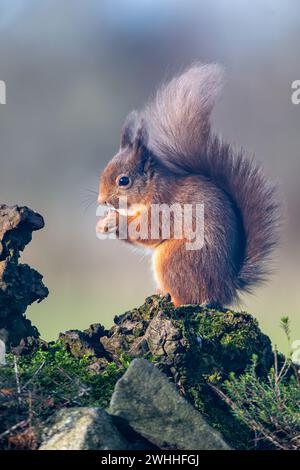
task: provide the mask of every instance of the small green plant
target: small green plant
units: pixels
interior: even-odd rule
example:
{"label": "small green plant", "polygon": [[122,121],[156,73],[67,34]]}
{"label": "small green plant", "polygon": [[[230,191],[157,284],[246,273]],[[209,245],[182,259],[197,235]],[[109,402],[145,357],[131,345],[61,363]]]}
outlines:
{"label": "small green plant", "polygon": [[102,373],[96,374],[88,368],[89,363],[87,357],[77,359],[70,355],[58,341],[44,350],[40,349],[32,355],[19,357],[9,354],[6,359],[6,366],[0,367],[0,448],[14,447],[21,448],[37,448],[39,441],[39,430],[43,422],[54,412],[63,407],[87,406],[107,407],[116,382],[123,373],[127,365],[126,361],[120,366],[114,363],[108,364]]}
{"label": "small green plant", "polygon": [[[221,388],[211,384],[216,393],[228,404],[235,416],[255,433],[256,439],[256,444],[263,444],[267,447],[285,450],[300,450],[300,384],[299,371],[291,359],[291,353],[284,358],[280,355],[275,346],[274,357],[274,364],[266,379],[257,377],[257,356],[253,356],[252,363],[243,374],[238,377],[232,372]],[[280,325],[285,334],[290,345],[290,323],[288,317],[282,317]]]}

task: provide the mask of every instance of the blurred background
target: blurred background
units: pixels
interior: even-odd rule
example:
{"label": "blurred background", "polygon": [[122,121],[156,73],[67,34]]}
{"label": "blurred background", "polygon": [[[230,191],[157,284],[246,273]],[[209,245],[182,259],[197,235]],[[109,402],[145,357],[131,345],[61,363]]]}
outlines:
{"label": "blurred background", "polygon": [[238,308],[253,312],[263,329],[282,350],[287,351],[287,345],[279,327],[280,317],[287,314],[292,321],[293,339],[300,339],[300,156],[299,152],[300,106],[291,104],[291,82],[300,78],[300,1],[293,0],[72,0],[0,0],[0,79],[5,80],[7,88],[7,105],[0,105],[0,199],[2,203],[27,205],[45,216],[46,228],[34,234],[33,243],[26,248],[22,260],[29,263],[44,275],[44,280],[50,291],[49,298],[39,305],[33,305],[27,312],[45,339],[54,339],[60,331],[73,328],[85,328],[94,322],[100,322],[109,328],[115,315],[142,303],[154,290],[148,259],[119,241],[99,241],[95,235],[96,192],[100,172],[118,148],[120,131],[124,119],[129,110],[140,107],[160,82],[195,61],[223,63],[227,70],[227,84],[213,116],[214,128],[232,143],[245,148],[263,162],[267,173],[280,182],[285,201],[284,240],[276,258],[274,275],[266,285],[256,290],[255,296],[245,296]]}

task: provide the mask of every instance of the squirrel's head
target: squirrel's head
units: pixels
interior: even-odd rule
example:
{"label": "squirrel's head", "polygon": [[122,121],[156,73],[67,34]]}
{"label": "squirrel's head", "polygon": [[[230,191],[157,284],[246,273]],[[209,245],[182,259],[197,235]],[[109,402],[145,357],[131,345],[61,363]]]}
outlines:
{"label": "squirrel's head", "polygon": [[126,198],[127,206],[129,210],[132,206],[146,205],[152,190],[155,165],[153,156],[147,146],[148,142],[148,134],[145,122],[140,118],[136,112],[132,112],[127,118],[122,130],[120,149],[108,164],[102,173],[100,178],[99,195],[98,200],[99,204],[107,204],[118,208],[120,198]]}

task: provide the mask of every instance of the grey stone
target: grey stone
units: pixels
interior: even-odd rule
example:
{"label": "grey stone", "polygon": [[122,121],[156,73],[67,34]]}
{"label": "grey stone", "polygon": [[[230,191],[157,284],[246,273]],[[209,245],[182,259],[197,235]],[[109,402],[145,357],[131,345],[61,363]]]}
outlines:
{"label": "grey stone", "polygon": [[179,394],[174,386],[163,373],[145,359],[134,359],[124,375],[117,383],[113,394],[108,412],[127,421],[130,427],[149,441],[160,448],[165,449],[199,450],[214,449],[229,449],[229,447],[218,432],[209,425],[198,411]]}
{"label": "grey stone", "polygon": [[126,440],[122,436],[114,425],[112,418],[103,410],[95,408],[89,408],[84,407],[80,408],[63,409],[56,413],[49,424],[48,429],[46,429],[45,434],[40,450],[124,450],[129,448]]}

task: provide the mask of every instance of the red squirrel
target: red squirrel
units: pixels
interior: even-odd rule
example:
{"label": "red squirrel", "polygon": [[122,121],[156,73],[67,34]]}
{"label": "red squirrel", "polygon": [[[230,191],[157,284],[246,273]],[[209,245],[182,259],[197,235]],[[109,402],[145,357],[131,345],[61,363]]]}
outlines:
{"label": "red squirrel", "polygon": [[[226,305],[238,299],[239,291],[251,292],[252,287],[264,280],[269,272],[268,263],[271,252],[278,242],[279,205],[275,185],[266,178],[261,168],[252,158],[248,158],[242,151],[236,152],[211,131],[210,115],[223,84],[223,70],[217,64],[201,65],[196,64],[161,87],[142,112],[129,113],[122,130],[120,149],[101,174],[98,203],[117,209],[119,198],[126,197],[128,212],[116,214],[113,209],[97,223],[97,230],[101,233],[117,231],[123,218],[129,226],[141,212],[150,210],[153,204],[204,204],[204,236],[202,249],[196,250],[186,250],[186,237],[178,239],[173,236],[164,237],[160,226],[159,236],[143,238],[128,234],[126,242],[152,249],[154,272],[161,294],[170,294],[175,307],[183,304]],[[151,217],[147,222],[151,234]]]}

